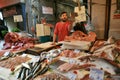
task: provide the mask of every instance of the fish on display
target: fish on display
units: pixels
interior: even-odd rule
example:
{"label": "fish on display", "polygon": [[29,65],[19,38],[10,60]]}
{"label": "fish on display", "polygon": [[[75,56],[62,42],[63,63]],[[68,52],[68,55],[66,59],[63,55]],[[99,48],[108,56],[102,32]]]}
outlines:
{"label": "fish on display", "polygon": [[41,75],[48,71],[49,67],[49,65],[48,65],[44,62],[46,59],[47,58],[42,58],[40,57],[38,61],[34,63],[30,62],[32,63],[22,63],[22,66],[20,71],[17,77],[17,79],[24,80],[29,80],[34,78],[39,75]]}
{"label": "fish on display", "polygon": [[120,72],[117,71],[120,70],[120,68],[118,66],[114,65],[107,61],[107,59],[96,57],[98,56],[85,56],[87,57],[79,58],[79,59],[81,62],[88,63],[95,65],[95,67],[99,69],[103,69],[103,70],[108,72],[113,75],[118,74],[119,73],[120,75]]}

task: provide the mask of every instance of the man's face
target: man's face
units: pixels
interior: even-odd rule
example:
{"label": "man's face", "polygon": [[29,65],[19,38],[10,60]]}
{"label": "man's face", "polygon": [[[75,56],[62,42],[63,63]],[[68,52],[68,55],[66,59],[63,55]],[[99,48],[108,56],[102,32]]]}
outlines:
{"label": "man's face", "polygon": [[65,13],[61,15],[60,19],[64,22],[66,22],[68,18],[67,13]]}

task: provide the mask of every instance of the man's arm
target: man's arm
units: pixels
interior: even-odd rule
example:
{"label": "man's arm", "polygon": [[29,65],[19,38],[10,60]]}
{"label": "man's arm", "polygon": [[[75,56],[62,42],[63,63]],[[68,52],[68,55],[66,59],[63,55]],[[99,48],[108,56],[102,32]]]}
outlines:
{"label": "man's arm", "polygon": [[69,32],[73,27],[73,23],[75,22],[75,17],[78,16],[76,12],[75,14],[74,12],[70,14],[70,19],[69,20],[70,24],[68,28]]}
{"label": "man's arm", "polygon": [[53,43],[51,44],[55,44],[56,39],[57,35],[55,33],[53,36]]}
{"label": "man's arm", "polygon": [[71,31],[72,27],[72,23],[70,23],[68,29],[68,31]]}

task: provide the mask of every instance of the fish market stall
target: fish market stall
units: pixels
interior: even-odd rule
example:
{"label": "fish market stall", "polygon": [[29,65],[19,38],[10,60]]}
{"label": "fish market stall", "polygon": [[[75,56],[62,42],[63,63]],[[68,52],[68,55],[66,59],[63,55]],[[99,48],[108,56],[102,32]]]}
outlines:
{"label": "fish market stall", "polygon": [[[51,42],[47,42],[42,44],[35,44],[34,47],[32,47],[26,48],[26,50],[21,52],[21,54],[17,53],[13,53],[14,50],[13,50],[15,46],[11,47],[10,47],[7,52],[7,49],[3,51],[2,55],[0,57],[0,79],[7,80],[31,80],[29,79],[36,80],[91,80],[89,79],[96,80],[119,80],[120,78],[120,40],[115,40],[110,37],[107,41],[103,41],[92,39],[90,40],[96,40],[94,41],[82,41],[77,39],[77,41],[74,37],[71,38],[74,38],[73,40],[67,38],[67,41],[62,42],[62,46],[61,44],[51,45]],[[25,49],[25,42],[22,47],[23,48],[24,47]],[[38,49],[33,51],[33,48],[36,48]],[[5,47],[3,48],[7,48],[9,47]],[[16,50],[18,50],[19,51],[17,47]],[[26,40],[30,41],[29,39]],[[42,52],[41,50],[42,48]]]}

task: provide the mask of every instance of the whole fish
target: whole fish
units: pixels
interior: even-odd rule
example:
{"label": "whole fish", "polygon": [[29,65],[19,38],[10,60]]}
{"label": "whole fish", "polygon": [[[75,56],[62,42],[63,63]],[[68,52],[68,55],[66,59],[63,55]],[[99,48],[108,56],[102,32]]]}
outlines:
{"label": "whole fish", "polygon": [[44,65],[44,67],[36,73],[33,77],[34,78],[39,75],[41,75],[48,71],[49,67],[48,65]]}
{"label": "whole fish", "polygon": [[[81,62],[85,62],[85,64],[87,59],[87,63],[95,65],[95,67],[99,69],[103,69],[103,70],[108,72],[113,75],[114,75],[118,72],[115,71],[118,71],[120,68],[118,66],[111,64],[107,59],[96,57],[98,56],[85,56],[87,57],[80,58]],[[114,62],[113,61],[113,63],[114,63]]]}
{"label": "whole fish", "polygon": [[21,76],[22,72],[24,68],[25,67],[21,67],[21,69],[17,78],[18,80]]}

